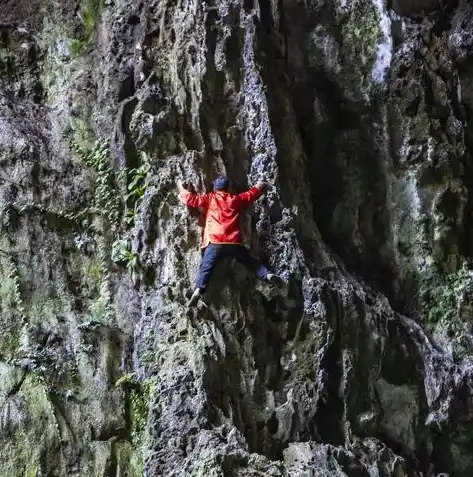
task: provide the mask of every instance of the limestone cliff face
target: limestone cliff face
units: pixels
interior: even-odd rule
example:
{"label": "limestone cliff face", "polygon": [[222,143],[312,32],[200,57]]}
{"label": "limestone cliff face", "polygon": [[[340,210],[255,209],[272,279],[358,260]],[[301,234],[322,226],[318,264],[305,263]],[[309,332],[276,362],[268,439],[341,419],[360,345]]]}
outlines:
{"label": "limestone cliff face", "polygon": [[[6,0],[0,6],[0,475],[11,477],[226,476],[467,477],[473,473],[472,271],[471,209],[473,126],[473,9],[467,1],[310,0],[139,1],[135,0]],[[179,178],[204,192],[218,173],[227,173],[236,191],[264,178],[269,191],[243,219],[248,246],[287,282],[282,291],[260,282],[234,262],[220,266],[203,307],[186,311],[186,292],[192,285],[200,258],[198,216],[178,203],[174,181]]]}

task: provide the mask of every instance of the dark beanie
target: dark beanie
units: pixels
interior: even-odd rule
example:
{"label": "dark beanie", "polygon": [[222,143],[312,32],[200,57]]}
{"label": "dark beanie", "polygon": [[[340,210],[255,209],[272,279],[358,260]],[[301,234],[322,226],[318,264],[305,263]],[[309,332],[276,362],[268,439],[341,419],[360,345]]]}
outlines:
{"label": "dark beanie", "polygon": [[218,177],[213,183],[214,190],[223,190],[228,189],[229,185],[229,182],[227,178],[222,176],[220,177]]}

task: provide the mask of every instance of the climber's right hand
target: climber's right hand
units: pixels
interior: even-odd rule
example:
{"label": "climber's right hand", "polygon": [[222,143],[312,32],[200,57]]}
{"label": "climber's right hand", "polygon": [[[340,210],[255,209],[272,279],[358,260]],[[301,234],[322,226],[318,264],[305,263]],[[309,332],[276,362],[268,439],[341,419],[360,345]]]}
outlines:
{"label": "climber's right hand", "polygon": [[266,190],[267,186],[267,184],[266,183],[262,181],[258,181],[256,185],[256,187],[262,191],[263,193]]}

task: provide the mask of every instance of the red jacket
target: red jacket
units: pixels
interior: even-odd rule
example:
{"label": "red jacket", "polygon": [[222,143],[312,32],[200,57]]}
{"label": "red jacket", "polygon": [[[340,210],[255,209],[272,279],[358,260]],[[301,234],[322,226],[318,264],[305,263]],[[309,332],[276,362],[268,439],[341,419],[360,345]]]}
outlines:
{"label": "red jacket", "polygon": [[259,198],[263,193],[258,187],[254,186],[247,191],[239,194],[232,194],[225,191],[218,191],[212,192],[202,195],[194,194],[186,190],[182,190],[179,196],[181,201],[190,207],[194,207],[202,209],[205,215],[205,225],[202,240],[202,248],[204,248],[210,243],[234,243],[243,244],[243,239],[239,219],[240,211]]}

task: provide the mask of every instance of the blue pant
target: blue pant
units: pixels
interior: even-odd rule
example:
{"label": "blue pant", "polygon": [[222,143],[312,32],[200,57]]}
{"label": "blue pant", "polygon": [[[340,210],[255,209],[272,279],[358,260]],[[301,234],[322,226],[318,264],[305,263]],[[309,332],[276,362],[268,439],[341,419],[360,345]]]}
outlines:
{"label": "blue pant", "polygon": [[219,261],[224,258],[235,259],[257,275],[260,279],[265,279],[269,273],[268,269],[257,259],[251,256],[247,248],[239,244],[214,244],[210,243],[204,250],[199,270],[196,281],[196,286],[204,292]]}

